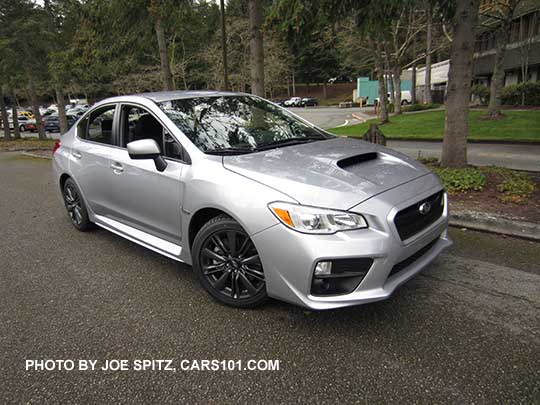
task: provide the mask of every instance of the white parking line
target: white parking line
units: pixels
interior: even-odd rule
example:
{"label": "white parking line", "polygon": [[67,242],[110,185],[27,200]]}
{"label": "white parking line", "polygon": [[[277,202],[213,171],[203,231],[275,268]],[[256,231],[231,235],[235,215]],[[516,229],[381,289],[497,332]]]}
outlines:
{"label": "white parking line", "polygon": [[337,127],[340,127],[348,125],[349,121],[350,120],[347,120],[342,124]]}

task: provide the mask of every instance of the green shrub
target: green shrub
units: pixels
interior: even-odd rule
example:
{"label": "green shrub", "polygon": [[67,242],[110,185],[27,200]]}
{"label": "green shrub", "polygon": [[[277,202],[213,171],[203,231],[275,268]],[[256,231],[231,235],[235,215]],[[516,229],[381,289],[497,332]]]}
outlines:
{"label": "green shrub", "polygon": [[471,91],[472,95],[478,98],[482,104],[486,104],[489,100],[490,93],[489,89],[486,85],[482,84],[476,84],[472,86]]}
{"label": "green shrub", "polygon": [[460,192],[475,191],[482,191],[485,185],[486,177],[482,171],[476,168],[472,167],[457,169],[435,167],[432,169],[440,178],[447,191],[451,194]]}
{"label": "green shrub", "polygon": [[496,169],[497,173],[501,174],[503,178],[503,182],[497,185],[497,190],[504,194],[499,197],[502,202],[511,202],[519,204],[526,203],[531,197],[535,189],[535,184],[527,173],[504,169]]}
{"label": "green shrub", "polygon": [[[513,106],[521,105],[540,105],[540,82],[525,82],[519,84],[511,85],[504,87],[501,94],[501,101],[503,105],[515,105]],[[523,95],[524,99],[521,99]],[[522,100],[524,103],[522,104]]]}
{"label": "green shrub", "polygon": [[439,163],[439,159],[435,157],[422,157],[419,151],[419,155],[417,159],[422,163],[429,166],[437,165]]}
{"label": "green shrub", "polygon": [[425,104],[418,103],[409,105],[403,107],[403,111],[407,112],[416,111],[420,111],[438,108],[440,107],[440,105],[435,103],[431,103]]}

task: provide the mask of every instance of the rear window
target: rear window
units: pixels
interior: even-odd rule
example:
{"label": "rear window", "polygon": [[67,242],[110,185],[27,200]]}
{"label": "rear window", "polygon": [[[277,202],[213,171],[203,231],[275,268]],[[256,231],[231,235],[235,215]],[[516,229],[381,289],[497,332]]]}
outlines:
{"label": "rear window", "polygon": [[116,107],[117,106],[114,105],[101,108],[94,111],[87,117],[80,122],[78,126],[78,136],[83,139],[94,142],[110,145],[114,145],[113,132],[113,120]]}

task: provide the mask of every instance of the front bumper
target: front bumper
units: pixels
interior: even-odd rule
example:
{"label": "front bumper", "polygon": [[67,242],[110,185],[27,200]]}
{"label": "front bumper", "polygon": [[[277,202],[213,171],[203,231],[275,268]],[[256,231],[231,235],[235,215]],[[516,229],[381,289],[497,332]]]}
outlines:
{"label": "front bumper", "polygon": [[[448,217],[446,196],[444,211],[439,219],[417,234],[404,241],[400,239],[393,223],[393,217],[401,209],[423,199],[441,189],[437,179],[417,179],[418,184],[408,184],[384,193],[352,208],[351,211],[359,212],[366,216],[370,225],[370,229],[342,232],[331,235],[312,235],[299,233],[279,224],[251,236],[259,252],[264,267],[268,296],[309,308],[319,310],[337,308],[383,300],[389,297],[395,289],[419,272],[452,244],[447,235]],[[372,258],[373,263],[369,271],[359,284],[351,293],[331,296],[315,295],[311,294],[311,285],[314,269],[318,261],[352,258]],[[420,255],[414,255],[431,243],[431,247]],[[401,265],[400,272],[391,271],[397,263]],[[409,193],[414,195],[403,198]],[[412,257],[416,260],[407,260]]]}

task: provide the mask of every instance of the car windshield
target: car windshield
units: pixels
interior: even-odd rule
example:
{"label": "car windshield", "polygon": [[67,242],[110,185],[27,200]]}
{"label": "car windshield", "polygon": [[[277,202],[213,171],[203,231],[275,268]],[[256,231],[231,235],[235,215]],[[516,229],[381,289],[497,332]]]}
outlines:
{"label": "car windshield", "polygon": [[207,153],[248,153],[270,148],[286,146],[294,144],[327,139],[333,136],[311,126],[296,118],[285,110],[261,99],[249,96],[213,96],[171,100],[158,103],[160,107],[177,126],[198,148]]}

